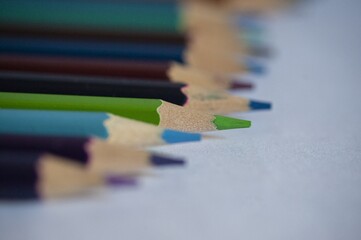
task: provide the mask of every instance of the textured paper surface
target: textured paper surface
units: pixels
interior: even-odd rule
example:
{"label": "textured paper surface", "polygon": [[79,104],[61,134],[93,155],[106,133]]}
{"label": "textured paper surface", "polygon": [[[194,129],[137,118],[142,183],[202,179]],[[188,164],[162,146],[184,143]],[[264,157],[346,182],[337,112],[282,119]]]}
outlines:
{"label": "textured paper surface", "polygon": [[336,239],[361,240],[361,54],[360,1],[322,0],[309,2],[301,9],[272,18],[269,24],[269,37],[278,54],[268,64],[270,71],[268,75],[257,81],[257,90],[244,96],[273,101],[274,111],[232,115],[253,120],[253,128],[218,132],[212,135],[225,137],[202,142],[161,147],[157,150],[187,157],[190,161],[186,169],[157,170],[157,175],[146,178],[138,189],[112,190],[98,197],[54,202],[45,204],[30,203],[24,204],[0,204],[0,239],[22,240],[27,239],[50,240],[78,239],[94,240],[103,239],[206,240],[300,239],[331,240]]}

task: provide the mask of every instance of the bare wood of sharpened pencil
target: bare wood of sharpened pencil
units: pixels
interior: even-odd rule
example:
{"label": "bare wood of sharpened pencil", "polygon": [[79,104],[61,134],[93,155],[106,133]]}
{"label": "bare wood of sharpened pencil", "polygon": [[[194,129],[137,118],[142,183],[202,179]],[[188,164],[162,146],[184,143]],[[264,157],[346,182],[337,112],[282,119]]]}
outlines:
{"label": "bare wood of sharpened pencil", "polygon": [[208,90],[225,90],[231,88],[232,82],[231,78],[226,75],[222,74],[218,74],[209,72],[187,65],[183,65],[176,63],[172,63],[171,67],[169,68],[168,75],[170,79],[175,82],[183,82],[193,86],[193,85],[201,87]]}
{"label": "bare wood of sharpened pencil", "polygon": [[151,124],[141,122],[117,116],[112,114],[108,114],[109,118],[105,121],[105,125],[109,131],[109,136],[106,140],[110,143],[119,144],[126,146],[141,147],[158,145],[162,145],[166,143],[164,139],[161,137],[165,129],[161,127],[157,127]]}
{"label": "bare wood of sharpened pencil", "polygon": [[39,183],[38,184],[38,191],[42,198],[47,199],[62,197],[73,194],[78,193],[83,193],[90,190],[91,187],[98,186],[102,184],[102,180],[100,175],[94,174],[87,171],[79,164],[70,161],[64,158],[49,154],[41,156],[39,160],[38,170],[42,175]]}
{"label": "bare wood of sharpened pencil", "polygon": [[161,116],[159,125],[166,128],[171,128],[177,125],[177,129],[185,131],[196,132],[215,131],[217,129],[213,122],[215,120],[215,116],[202,112],[198,111],[194,111],[180,107],[176,105],[163,101],[162,100],[162,105],[158,108],[158,112]]}
{"label": "bare wood of sharpened pencil", "polygon": [[244,73],[245,71],[245,66],[241,63],[237,57],[230,54],[225,53],[221,51],[209,51],[205,48],[189,49],[185,53],[185,58],[187,59],[187,63],[191,66],[211,73],[221,74],[225,74]]}
{"label": "bare wood of sharpened pencil", "polygon": [[243,12],[241,11],[254,12],[262,12],[260,13],[268,12],[281,9],[282,8],[287,7],[293,1],[285,0],[244,0],[240,1],[236,0],[230,0],[226,1],[221,1],[225,3],[221,3],[220,6],[224,9],[228,11],[238,11]]}
{"label": "bare wood of sharpened pencil", "polygon": [[227,114],[235,112],[242,112],[250,110],[249,105],[249,100],[245,98],[240,97],[231,95],[226,92],[214,91],[213,92],[209,91],[203,91],[203,89],[193,86],[189,86],[183,90],[189,97],[187,104],[183,107],[190,109],[195,109],[193,110],[208,112],[214,114]]}
{"label": "bare wood of sharpened pencil", "polygon": [[108,173],[113,174],[137,174],[142,172],[151,166],[149,162],[150,155],[147,151],[133,149],[125,146],[110,144],[99,140],[93,139],[88,146],[88,150],[91,155],[92,162],[88,171],[100,174]]}

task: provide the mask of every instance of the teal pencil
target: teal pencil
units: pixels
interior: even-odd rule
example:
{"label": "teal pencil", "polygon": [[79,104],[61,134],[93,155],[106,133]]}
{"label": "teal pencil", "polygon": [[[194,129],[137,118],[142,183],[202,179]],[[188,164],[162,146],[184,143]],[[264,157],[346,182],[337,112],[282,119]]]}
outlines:
{"label": "teal pencil", "polygon": [[113,143],[117,143],[130,146],[149,146],[182,142],[197,141],[201,140],[201,135],[197,133],[187,133],[159,127],[149,124],[125,118],[102,112],[57,111],[37,110],[28,110],[0,109],[0,133],[13,134],[48,135],[61,136],[91,136],[101,138]]}

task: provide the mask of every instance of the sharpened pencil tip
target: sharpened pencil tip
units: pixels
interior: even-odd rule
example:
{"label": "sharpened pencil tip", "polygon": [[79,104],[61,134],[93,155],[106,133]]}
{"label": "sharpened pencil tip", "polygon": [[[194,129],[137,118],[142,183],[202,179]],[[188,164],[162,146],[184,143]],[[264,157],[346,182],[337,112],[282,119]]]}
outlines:
{"label": "sharpened pencil tip", "polygon": [[150,162],[151,160],[152,165],[157,166],[166,166],[181,165],[185,165],[185,161],[182,159],[176,159],[176,158],[159,155],[152,154]]}
{"label": "sharpened pencil tip", "polygon": [[135,186],[137,183],[136,179],[131,177],[122,176],[114,175],[108,175],[110,176],[106,176],[105,181],[108,184],[106,185],[115,186]]}
{"label": "sharpened pencil tip", "polygon": [[169,129],[166,129],[163,131],[162,138],[166,143],[178,143],[185,142],[200,141],[201,139],[201,134],[197,133],[191,133],[178,131]]}
{"label": "sharpened pencil tip", "polygon": [[265,66],[261,65],[263,64],[258,63],[255,61],[248,60],[247,62],[246,60],[246,65],[249,72],[260,75],[265,74],[266,70]]}
{"label": "sharpened pencil tip", "polygon": [[251,55],[258,57],[267,58],[268,58],[272,57],[274,53],[273,53],[271,49],[266,46],[252,46],[251,48],[250,46],[250,51]]}
{"label": "sharpened pencil tip", "polygon": [[215,115],[215,118],[213,122],[218,130],[223,130],[241,128],[249,128],[251,125],[251,121],[233,118],[231,117],[222,116],[218,115]]}
{"label": "sharpened pencil tip", "polygon": [[250,100],[249,104],[249,108],[252,110],[260,110],[271,109],[272,105],[271,103],[267,102],[262,102],[258,101]]}
{"label": "sharpened pencil tip", "polygon": [[237,81],[233,81],[231,84],[230,88],[233,89],[251,89],[253,88],[253,84],[252,83],[242,82]]}

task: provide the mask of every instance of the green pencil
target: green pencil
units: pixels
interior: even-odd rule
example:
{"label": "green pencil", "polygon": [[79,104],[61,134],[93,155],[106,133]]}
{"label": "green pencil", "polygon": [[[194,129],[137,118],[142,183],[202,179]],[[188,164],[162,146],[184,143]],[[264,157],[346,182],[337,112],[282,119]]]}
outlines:
{"label": "green pencil", "polygon": [[42,94],[22,93],[16,93],[0,92],[0,108],[31,109],[60,110],[91,111],[99,111],[111,113],[116,115],[146,122],[168,128],[192,132],[199,132],[250,127],[251,123],[250,121],[217,115],[213,115],[203,112],[194,111],[160,100],[154,99],[120,98],[67,95]]}

